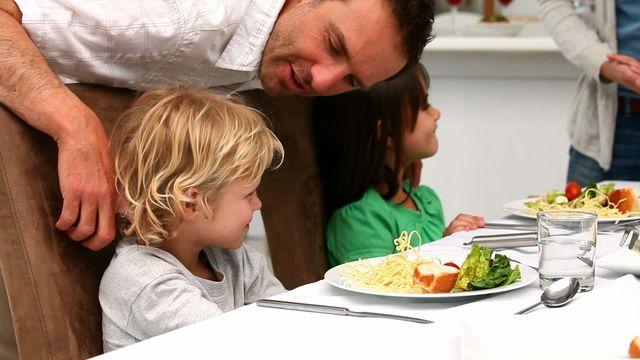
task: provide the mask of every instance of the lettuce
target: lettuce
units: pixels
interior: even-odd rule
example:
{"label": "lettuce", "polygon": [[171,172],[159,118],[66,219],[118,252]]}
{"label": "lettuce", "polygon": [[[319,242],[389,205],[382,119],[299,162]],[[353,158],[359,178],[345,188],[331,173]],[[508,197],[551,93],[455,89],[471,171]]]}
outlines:
{"label": "lettuce", "polygon": [[494,250],[474,244],[471,250],[461,268],[455,286],[457,289],[466,290],[472,290],[493,288],[515,282],[521,277],[519,266],[511,269],[510,261],[508,257],[500,254],[495,254],[495,260],[490,260]]}
{"label": "lettuce", "polygon": [[458,275],[458,278],[456,282],[455,287],[459,289],[468,290],[468,282],[484,277],[489,272],[491,256],[493,251],[493,249],[481,247],[474,243],[471,250],[463,264]]}
{"label": "lettuce", "polygon": [[[509,258],[500,254],[496,254],[494,265],[490,268],[488,273],[483,277],[468,283],[468,288],[472,290],[494,288],[500,286],[509,284],[519,278],[519,268],[517,265],[515,270],[511,269]],[[511,276],[517,272],[517,278],[516,275]]]}

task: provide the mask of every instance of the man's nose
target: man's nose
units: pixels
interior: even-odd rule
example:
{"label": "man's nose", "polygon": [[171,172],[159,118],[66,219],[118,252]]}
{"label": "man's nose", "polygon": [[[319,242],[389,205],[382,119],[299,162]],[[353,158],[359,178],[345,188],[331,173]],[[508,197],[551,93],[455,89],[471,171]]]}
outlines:
{"label": "man's nose", "polygon": [[259,197],[257,196],[256,195],[254,206],[254,211],[261,209],[262,205],[262,203]]}
{"label": "man's nose", "polygon": [[332,64],[320,65],[319,64],[312,67],[312,80],[311,85],[314,92],[319,94],[334,93],[350,89],[352,86],[347,82],[346,77],[349,75],[350,71],[349,67],[343,64],[333,63]]}

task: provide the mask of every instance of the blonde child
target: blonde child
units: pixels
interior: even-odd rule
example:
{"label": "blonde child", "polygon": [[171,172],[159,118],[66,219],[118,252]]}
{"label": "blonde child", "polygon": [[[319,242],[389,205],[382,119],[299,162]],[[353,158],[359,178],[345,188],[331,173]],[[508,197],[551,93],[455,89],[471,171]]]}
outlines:
{"label": "blonde child", "polygon": [[103,312],[103,339],[106,352],[209,318],[284,291],[282,285],[268,270],[264,257],[243,243],[253,213],[262,206],[256,192],[262,173],[276,160],[279,164],[283,158],[283,147],[257,112],[238,101],[205,91],[181,89],[162,89],[145,92],[134,104],[132,109],[120,120],[113,148],[120,199],[119,210],[129,220],[123,232],[128,236],[119,243],[114,256],[102,279],[99,296]]}
{"label": "blonde child", "polygon": [[[349,93],[330,99],[319,99],[316,107],[320,160],[324,179],[330,218],[327,229],[327,249],[329,263],[333,266],[358,259],[382,256],[397,252],[393,240],[404,231],[417,230],[423,243],[434,241],[454,232],[473,229],[484,225],[484,220],[480,217],[460,213],[446,228],[441,202],[435,191],[423,185],[413,189],[406,180],[411,176],[412,165],[437,153],[439,143],[436,134],[437,124],[441,114],[428,100],[429,76],[421,64],[411,66],[393,79],[375,85],[367,91]],[[419,238],[412,237],[412,246],[419,246]]]}

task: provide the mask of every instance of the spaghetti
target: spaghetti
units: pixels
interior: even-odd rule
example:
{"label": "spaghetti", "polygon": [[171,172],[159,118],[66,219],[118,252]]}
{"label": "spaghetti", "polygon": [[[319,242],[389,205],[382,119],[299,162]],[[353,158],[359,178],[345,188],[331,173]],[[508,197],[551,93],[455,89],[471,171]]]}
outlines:
{"label": "spaghetti", "polygon": [[381,262],[377,262],[370,260],[363,260],[350,264],[346,268],[342,278],[345,285],[368,288],[379,291],[399,293],[424,293],[424,288],[419,284],[414,284],[413,280],[413,276],[416,266],[423,263],[440,262],[439,259],[431,257],[427,258],[423,258],[420,254],[417,248],[412,247],[410,243],[411,237],[414,235],[418,236],[421,245],[422,241],[419,233],[415,230],[410,233],[403,231],[398,238],[393,240],[398,253],[387,255]]}
{"label": "spaghetti", "polygon": [[607,194],[595,188],[590,188],[585,191],[585,198],[573,200],[567,203],[560,204],[547,202],[546,196],[542,195],[535,201],[525,203],[524,207],[526,211],[535,215],[538,211],[553,210],[582,210],[596,213],[599,218],[620,219],[640,215],[638,212],[621,212],[618,208],[618,203],[613,203],[608,200]]}

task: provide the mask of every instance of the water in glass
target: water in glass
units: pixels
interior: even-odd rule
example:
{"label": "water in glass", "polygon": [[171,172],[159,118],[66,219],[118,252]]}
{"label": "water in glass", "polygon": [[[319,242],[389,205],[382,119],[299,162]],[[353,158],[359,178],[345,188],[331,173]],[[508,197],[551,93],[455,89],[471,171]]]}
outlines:
{"label": "water in glass", "polygon": [[[574,277],[578,278],[580,285],[580,291],[588,291],[593,289],[595,269],[593,262],[596,246],[595,241],[582,238],[573,238],[570,236],[553,236],[539,240],[539,248],[540,262],[539,267],[540,279],[539,277],[540,285],[545,290],[551,283],[564,277]],[[591,266],[577,257],[584,257],[591,260]]]}

